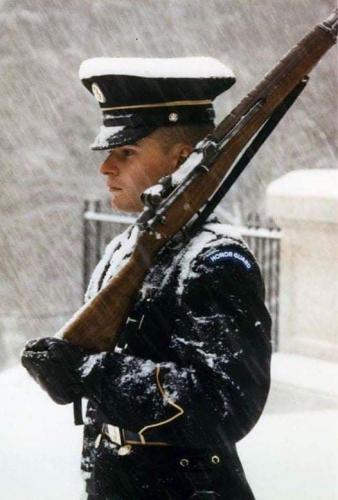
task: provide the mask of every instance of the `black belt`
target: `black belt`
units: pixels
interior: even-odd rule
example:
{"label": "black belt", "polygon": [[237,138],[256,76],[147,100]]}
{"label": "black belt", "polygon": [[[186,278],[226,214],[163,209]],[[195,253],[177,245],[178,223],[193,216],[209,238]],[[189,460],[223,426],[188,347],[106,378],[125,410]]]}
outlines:
{"label": "black belt", "polygon": [[180,466],[185,467],[193,466],[195,461],[200,462],[201,460],[216,465],[221,464],[221,453],[210,450],[189,449],[185,447],[180,447],[165,442],[153,441],[147,441],[140,434],[108,424],[103,424],[101,433],[98,436],[95,443],[95,448],[100,445],[102,438],[108,439],[113,444],[117,446],[117,453],[121,456],[130,454],[132,450],[133,446],[147,446],[167,447],[180,457],[179,458],[178,462]]}

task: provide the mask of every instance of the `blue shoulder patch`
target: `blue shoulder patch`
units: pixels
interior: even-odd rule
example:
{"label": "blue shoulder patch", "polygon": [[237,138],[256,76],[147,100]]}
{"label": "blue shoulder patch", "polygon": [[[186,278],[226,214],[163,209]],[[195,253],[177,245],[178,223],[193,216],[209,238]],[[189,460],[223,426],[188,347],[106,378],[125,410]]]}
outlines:
{"label": "blue shoulder patch", "polygon": [[211,263],[216,263],[222,261],[231,260],[241,264],[248,270],[251,270],[252,266],[252,264],[247,257],[238,251],[230,250],[220,250],[213,253],[214,254],[208,256],[208,261]]}

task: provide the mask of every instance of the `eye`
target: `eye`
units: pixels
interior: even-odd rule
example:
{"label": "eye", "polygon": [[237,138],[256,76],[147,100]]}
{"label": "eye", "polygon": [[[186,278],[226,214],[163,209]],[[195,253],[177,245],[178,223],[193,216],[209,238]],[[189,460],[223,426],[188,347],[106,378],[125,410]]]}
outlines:
{"label": "eye", "polygon": [[135,154],[135,150],[132,148],[123,148],[122,153],[125,158],[128,158],[134,155]]}

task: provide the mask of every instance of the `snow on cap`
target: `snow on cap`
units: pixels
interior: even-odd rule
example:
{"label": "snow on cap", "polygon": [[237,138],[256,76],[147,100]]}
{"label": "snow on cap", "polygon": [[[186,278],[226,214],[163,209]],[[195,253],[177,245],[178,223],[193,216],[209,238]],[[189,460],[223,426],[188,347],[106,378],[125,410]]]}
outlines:
{"label": "snow on cap", "polygon": [[216,96],[228,89],[236,81],[233,73],[218,60],[209,57],[163,58],[95,58],[84,61],[80,67],[79,76],[85,86],[94,96],[98,102],[103,113],[103,125],[91,149],[109,149],[134,142],[149,134],[158,127],[185,124],[213,123],[214,113],[212,102]]}
{"label": "snow on cap", "polygon": [[210,57],[192,57],[170,58],[117,58],[97,57],[83,61],[79,70],[79,78],[82,80],[97,76],[110,75],[125,75],[152,78],[220,78],[234,78],[232,71],[217,59]]}

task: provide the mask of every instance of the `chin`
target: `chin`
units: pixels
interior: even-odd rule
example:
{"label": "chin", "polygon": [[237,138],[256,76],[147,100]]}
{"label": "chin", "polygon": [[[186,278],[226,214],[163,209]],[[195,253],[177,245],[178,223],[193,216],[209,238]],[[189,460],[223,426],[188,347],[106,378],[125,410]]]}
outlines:
{"label": "chin", "polygon": [[111,207],[116,210],[129,213],[138,213],[142,211],[143,207],[144,206],[140,203],[132,203],[131,204],[129,200],[118,200],[114,198],[116,197],[112,197],[111,202]]}

